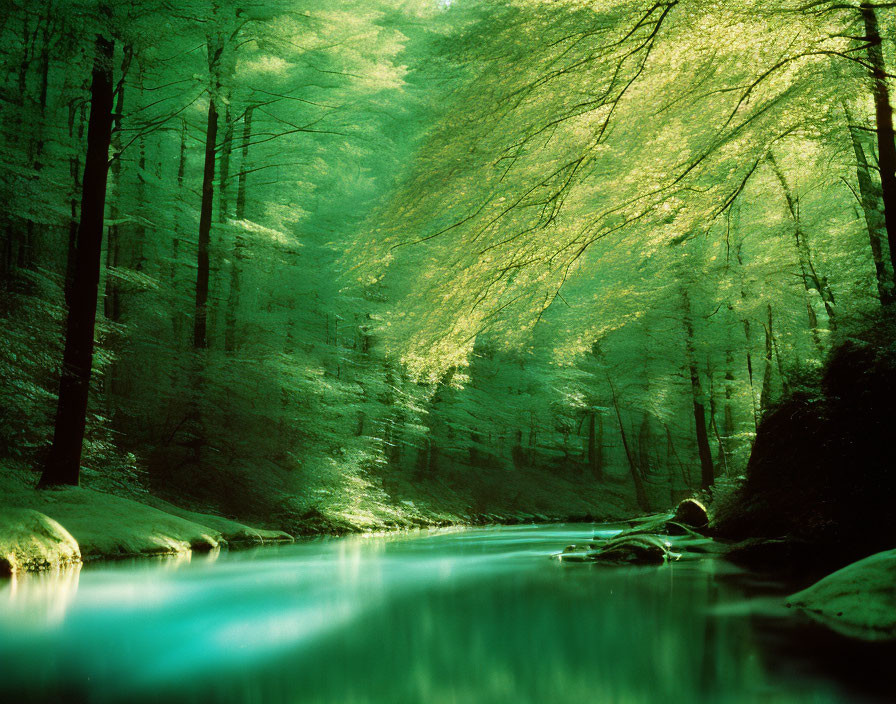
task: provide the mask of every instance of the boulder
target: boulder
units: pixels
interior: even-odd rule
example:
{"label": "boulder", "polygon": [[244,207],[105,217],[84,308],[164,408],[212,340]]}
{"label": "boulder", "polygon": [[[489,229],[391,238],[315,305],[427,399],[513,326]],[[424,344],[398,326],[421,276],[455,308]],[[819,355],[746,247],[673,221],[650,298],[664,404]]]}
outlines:
{"label": "boulder", "polygon": [[707,509],[700,501],[690,498],[681,502],[676,509],[673,519],[675,522],[691,528],[701,529],[707,527],[709,520]]}
{"label": "boulder", "polygon": [[790,608],[798,608],[814,619],[842,634],[866,640],[896,640],[896,549],[876,554],[854,563],[829,575],[810,587],[791,596],[785,604]]}
{"label": "boulder", "polygon": [[70,533],[57,522],[44,514],[34,510],[0,507],[0,575],[12,575],[24,572],[58,568],[81,563],[81,554],[79,545]]}

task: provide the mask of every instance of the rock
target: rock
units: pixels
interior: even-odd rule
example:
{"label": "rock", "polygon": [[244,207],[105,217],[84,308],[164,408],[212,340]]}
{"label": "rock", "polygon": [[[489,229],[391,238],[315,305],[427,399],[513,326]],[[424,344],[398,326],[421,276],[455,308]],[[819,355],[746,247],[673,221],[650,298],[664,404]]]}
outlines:
{"label": "rock", "polygon": [[702,503],[695,499],[691,498],[681,502],[676,509],[673,519],[676,522],[692,528],[698,529],[707,527],[709,522],[708,513],[706,508]]}
{"label": "rock", "polygon": [[667,561],[679,559],[679,555],[671,551],[669,542],[655,535],[642,534],[620,536],[600,543],[591,543],[581,546],[571,545],[556,557],[561,561],[584,562],[594,562],[608,564],[661,564]]}
{"label": "rock", "polygon": [[224,545],[226,545],[226,541],[222,540],[214,540],[206,536],[197,536],[190,540],[190,548],[192,552],[201,553],[209,553],[219,549]]}
{"label": "rock", "polygon": [[3,507],[0,510],[0,575],[12,575],[24,572],[59,568],[81,563],[81,552],[78,544],[71,534],[57,522],[44,514],[34,510]]}
{"label": "rock", "polygon": [[593,561],[592,555],[597,546],[595,543],[568,545],[560,554],[551,556],[564,562],[588,562]]}
{"label": "rock", "polygon": [[590,552],[595,550],[598,546],[594,543],[587,543],[583,545],[576,545],[576,544],[567,546],[562,552],[562,554],[566,554],[586,552]]}
{"label": "rock", "polygon": [[601,562],[634,564],[661,564],[674,555],[677,560],[677,555],[671,552],[669,543],[656,536],[639,535],[641,536],[630,536],[620,539],[615,539],[602,546],[596,551],[594,559]]}
{"label": "rock", "polygon": [[876,554],[852,564],[827,576],[812,586],[791,596],[786,603],[788,607],[799,608],[813,618],[841,634],[866,640],[896,640],[896,549]]}

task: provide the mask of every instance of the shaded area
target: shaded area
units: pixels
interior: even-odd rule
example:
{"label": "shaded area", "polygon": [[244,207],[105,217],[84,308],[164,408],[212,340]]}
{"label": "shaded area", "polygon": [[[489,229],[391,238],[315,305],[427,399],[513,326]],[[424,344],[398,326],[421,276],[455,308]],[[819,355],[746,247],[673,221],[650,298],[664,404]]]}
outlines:
{"label": "shaded area", "polygon": [[734,539],[757,538],[777,539],[775,543],[744,545],[743,558],[764,560],[782,567],[797,560],[826,564],[841,564],[896,545],[896,477],[892,463],[892,409],[896,391],[896,330],[887,317],[849,336],[832,351],[819,377],[811,378],[763,417],[746,471],[746,481],[735,494],[717,505],[713,531],[718,535]]}

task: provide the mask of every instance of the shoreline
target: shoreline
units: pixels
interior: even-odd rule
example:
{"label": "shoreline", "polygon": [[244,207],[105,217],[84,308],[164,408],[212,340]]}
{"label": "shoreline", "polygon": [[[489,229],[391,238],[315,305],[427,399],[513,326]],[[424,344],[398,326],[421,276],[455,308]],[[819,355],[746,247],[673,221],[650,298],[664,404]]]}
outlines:
{"label": "shoreline", "polygon": [[415,531],[568,523],[594,523],[621,520],[614,516],[597,516],[590,514],[551,515],[527,512],[475,514],[455,520],[415,518],[404,523],[387,524],[372,530],[366,525],[343,522],[323,530],[312,527],[292,535],[284,531],[258,528],[232,519],[179,507],[152,495],[141,496],[141,501],[83,487],[44,489],[6,486],[0,512],[0,577],[57,570],[71,565],[144,558],[175,557],[195,554],[200,555],[221,550],[241,550],[329,537],[373,536]]}

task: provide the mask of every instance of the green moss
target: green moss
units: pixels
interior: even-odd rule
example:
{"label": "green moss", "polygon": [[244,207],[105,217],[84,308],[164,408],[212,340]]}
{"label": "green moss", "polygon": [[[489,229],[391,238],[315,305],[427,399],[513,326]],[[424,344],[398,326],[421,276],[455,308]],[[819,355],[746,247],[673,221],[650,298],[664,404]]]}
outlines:
{"label": "green moss", "polygon": [[29,509],[2,507],[0,511],[0,575],[9,575],[25,572],[65,566],[80,563],[81,553],[78,544],[73,536],[55,520],[40,512]]}
{"label": "green moss", "polygon": [[152,506],[131,499],[81,487],[71,487],[38,491],[27,485],[25,478],[10,473],[3,475],[0,490],[0,570],[10,573],[47,569],[85,560],[154,555],[173,555],[215,550],[230,544],[259,544],[293,540],[287,533],[256,529],[222,517],[189,511],[148,496],[142,498],[156,505]]}
{"label": "green moss", "polygon": [[799,608],[816,620],[845,635],[868,640],[896,640],[896,549],[876,554],[852,564],[824,578],[809,588],[791,596],[787,603],[788,607]]}

